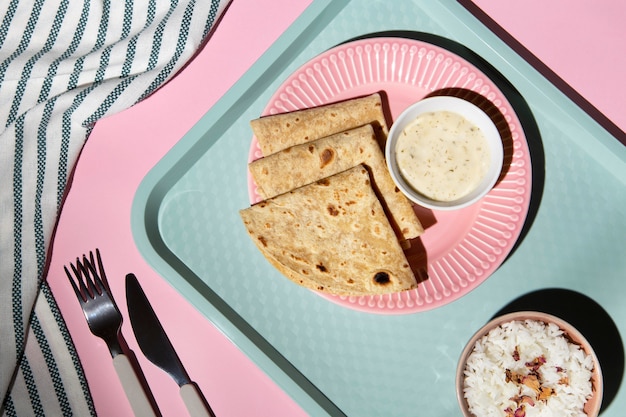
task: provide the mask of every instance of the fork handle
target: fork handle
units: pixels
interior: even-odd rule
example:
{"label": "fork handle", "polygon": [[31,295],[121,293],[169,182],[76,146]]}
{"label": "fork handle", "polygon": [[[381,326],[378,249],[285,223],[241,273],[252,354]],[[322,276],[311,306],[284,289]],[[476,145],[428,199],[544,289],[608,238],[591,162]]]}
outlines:
{"label": "fork handle", "polygon": [[113,359],[113,364],[130,404],[135,416],[140,417],[157,417],[149,399],[145,392],[143,387],[135,372],[131,362],[126,354],[118,354]]}

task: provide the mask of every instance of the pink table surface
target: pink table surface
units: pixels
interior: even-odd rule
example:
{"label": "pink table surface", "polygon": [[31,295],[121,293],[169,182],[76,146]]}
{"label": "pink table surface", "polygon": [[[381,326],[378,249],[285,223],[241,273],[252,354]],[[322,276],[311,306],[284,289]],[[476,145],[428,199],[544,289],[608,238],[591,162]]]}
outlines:
{"label": "pink table surface", "polygon": [[[626,54],[624,54],[624,40],[626,36],[626,28],[623,24],[623,18],[626,14],[626,3],[618,0],[587,1],[581,0],[552,0],[548,1],[534,0],[517,1],[507,0],[474,0],[469,2],[477,6],[552,71],[561,79],[556,83],[560,86],[562,80],[566,85],[565,90],[571,89],[585,101],[573,100],[593,115],[597,113],[600,123],[626,145],[626,113],[623,108],[626,103],[626,86],[622,75],[626,66]],[[609,125],[603,122],[605,117]]]}
{"label": "pink table surface", "polygon": [[[53,246],[48,279],[73,338],[94,398],[96,410],[100,416],[130,415],[131,411],[112,367],[109,353],[104,343],[90,334],[62,267],[85,252],[97,247],[101,250],[112,290],[123,306],[124,276],[130,271],[137,275],[189,373],[202,389],[217,415],[238,416],[305,416],[304,411],[229,340],[196,310],[144,261],[134,243],[130,225],[131,205],[139,183],[148,172],[195,123],[202,117],[306,7],[311,0],[275,0],[270,3],[251,0],[234,0],[208,44],[178,76],[148,99],[128,110],[98,122],[86,144],[76,169],[74,180],[61,214]],[[626,114],[621,109],[626,90],[620,82],[626,56],[616,53],[626,32],[618,19],[626,13],[625,2],[590,2],[583,0],[528,0],[521,2],[494,0],[475,0],[476,4],[624,131],[626,128]],[[124,309],[125,321],[123,331],[131,348],[135,351],[163,415],[186,415],[176,384],[162,371],[147,362],[138,349]],[[271,14],[272,25],[258,17]]]}

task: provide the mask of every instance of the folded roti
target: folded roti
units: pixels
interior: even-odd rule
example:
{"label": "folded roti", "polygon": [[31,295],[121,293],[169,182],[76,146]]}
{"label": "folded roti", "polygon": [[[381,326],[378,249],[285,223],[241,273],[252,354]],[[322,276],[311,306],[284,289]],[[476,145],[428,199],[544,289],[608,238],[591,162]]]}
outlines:
{"label": "folded roti", "polygon": [[372,126],[370,124],[285,149],[250,163],[249,168],[257,186],[257,192],[264,200],[362,164],[368,169],[374,189],[400,242],[415,238],[422,234],[424,230],[409,201],[397,188],[388,171],[382,151],[379,146]]}
{"label": "folded roti", "polygon": [[367,169],[361,165],[351,169],[262,202],[239,212],[250,236],[269,262],[291,280],[298,284],[314,290],[338,295],[355,296],[392,293],[415,288],[417,283],[411,268],[372,188]]}
{"label": "folded roti", "polygon": [[383,110],[380,94],[376,93],[371,95],[312,108],[261,117],[250,122],[251,127],[257,139],[263,155],[266,156],[292,146],[297,145],[367,124],[372,124],[375,128],[380,147],[384,149],[388,129]]}

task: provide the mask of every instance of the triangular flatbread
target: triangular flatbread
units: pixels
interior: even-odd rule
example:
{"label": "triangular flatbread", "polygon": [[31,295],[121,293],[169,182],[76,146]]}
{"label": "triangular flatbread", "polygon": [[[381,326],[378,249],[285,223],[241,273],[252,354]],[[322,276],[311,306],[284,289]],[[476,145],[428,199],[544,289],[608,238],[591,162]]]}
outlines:
{"label": "triangular flatbread", "polygon": [[383,153],[379,146],[372,126],[368,125],[349,130],[310,142],[288,148],[250,163],[249,168],[257,186],[257,192],[264,200],[362,164],[368,169],[372,182],[372,186],[381,203],[400,242],[415,238],[422,234],[424,230],[409,201],[397,188],[388,171]]}
{"label": "triangular flatbread", "polygon": [[240,215],[253,241],[269,261],[287,277],[298,284],[317,291],[340,295],[353,296],[392,293],[415,288],[417,283],[410,266],[377,197],[373,191],[367,169],[361,165],[351,169],[262,202],[240,211]]}
{"label": "triangular flatbread", "polygon": [[367,124],[373,124],[380,146],[384,150],[388,129],[383,109],[382,101],[379,92],[370,95],[316,107],[267,116],[252,120],[250,124],[259,144],[263,155],[266,156],[287,148]]}

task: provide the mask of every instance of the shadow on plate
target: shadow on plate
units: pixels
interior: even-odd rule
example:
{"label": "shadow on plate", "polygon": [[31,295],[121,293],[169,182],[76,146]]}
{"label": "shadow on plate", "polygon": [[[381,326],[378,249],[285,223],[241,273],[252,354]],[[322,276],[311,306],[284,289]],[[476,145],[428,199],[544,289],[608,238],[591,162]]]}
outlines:
{"label": "shadow on plate", "polygon": [[583,294],[566,289],[555,288],[534,291],[521,296],[505,306],[491,318],[495,318],[508,313],[519,311],[537,311],[547,313],[563,319],[577,328],[591,344],[598,358],[603,375],[604,391],[601,412],[608,407],[615,398],[619,390],[624,374],[625,363],[624,356],[624,346],[618,329],[615,323],[606,311],[595,301]]}
{"label": "shadow on plate", "polygon": [[433,34],[416,31],[382,31],[368,34],[344,41],[345,43],[361,39],[366,39],[380,37],[394,37],[410,39],[429,43],[438,46],[456,54],[472,64],[494,82],[510,103],[520,121],[528,144],[532,166],[532,189],[527,216],[517,241],[508,255],[507,259],[514,253],[524,239],[531,227],[536,217],[543,193],[545,180],[545,155],[539,128],[527,102],[515,87],[494,67],[479,55],[467,47],[453,40]]}

